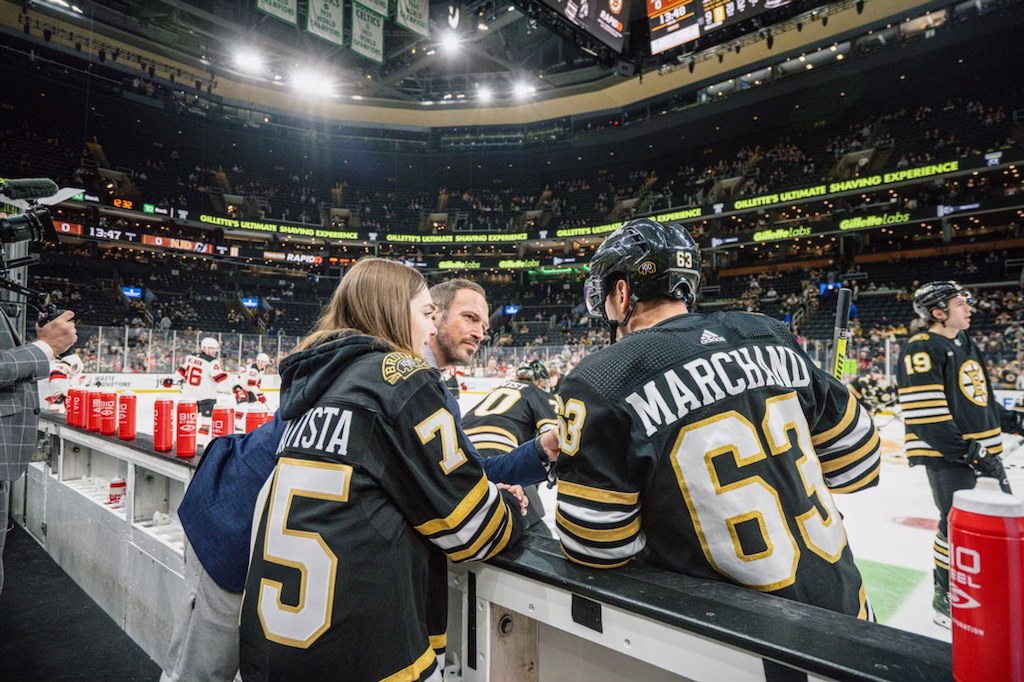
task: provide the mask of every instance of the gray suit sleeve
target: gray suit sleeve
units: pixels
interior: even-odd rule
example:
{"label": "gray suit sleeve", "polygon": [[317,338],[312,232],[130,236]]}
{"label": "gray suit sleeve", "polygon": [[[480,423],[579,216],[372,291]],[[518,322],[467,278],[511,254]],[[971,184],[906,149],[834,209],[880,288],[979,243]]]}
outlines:
{"label": "gray suit sleeve", "polygon": [[28,344],[5,350],[0,350],[0,387],[8,387],[20,382],[31,381],[46,378],[49,374],[49,363],[43,350],[32,344]]}

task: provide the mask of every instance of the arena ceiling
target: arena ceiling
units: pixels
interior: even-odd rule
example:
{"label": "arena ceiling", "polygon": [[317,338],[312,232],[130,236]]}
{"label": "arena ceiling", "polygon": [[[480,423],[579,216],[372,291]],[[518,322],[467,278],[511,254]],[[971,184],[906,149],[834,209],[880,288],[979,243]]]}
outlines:
{"label": "arena ceiling", "polygon": [[[116,32],[117,38],[151,49],[156,46],[170,58],[199,60],[217,77],[283,82],[296,67],[327,66],[340,78],[339,88],[348,94],[393,103],[475,97],[486,89],[498,100],[513,101],[522,91],[567,94],[605,89],[639,73],[654,71],[664,64],[678,64],[684,55],[757,30],[762,26],[819,6],[852,4],[855,0],[769,0],[782,7],[752,20],[716,33],[711,43],[705,38],[651,58],[644,1],[636,0],[608,0],[621,9],[628,35],[625,47],[620,53],[572,24],[550,6],[567,0],[429,0],[431,35],[428,39],[399,26],[392,17],[384,23],[384,53],[382,63],[371,61],[349,50],[351,35],[350,3],[345,2],[345,48],[331,44],[305,31],[307,2],[299,2],[294,26],[256,9],[256,0],[79,0],[73,4],[64,0],[37,0],[24,3],[26,7],[73,16],[71,9],[99,31]],[[261,54],[263,62],[254,71],[240,65],[238,54]],[[444,38],[454,32],[459,44],[454,48]]]}

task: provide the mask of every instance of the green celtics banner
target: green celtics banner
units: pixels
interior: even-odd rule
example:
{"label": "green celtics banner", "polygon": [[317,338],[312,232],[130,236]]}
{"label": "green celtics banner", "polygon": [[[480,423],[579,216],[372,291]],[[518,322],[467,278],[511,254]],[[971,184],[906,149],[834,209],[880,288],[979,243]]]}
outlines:
{"label": "green celtics banner", "polygon": [[361,2],[361,3],[365,9],[369,9],[387,19],[388,13],[388,0],[366,0],[366,2]]}
{"label": "green celtics banner", "polygon": [[383,43],[384,39],[384,17],[354,1],[352,11],[352,51],[379,63],[383,63],[384,53]]}
{"label": "green celtics banner", "polygon": [[256,8],[265,13],[293,25],[297,25],[297,0],[256,0]]}
{"label": "green celtics banner", "polygon": [[333,44],[342,45],[344,24],[342,0],[309,0],[308,7],[307,31]]}
{"label": "green celtics banner", "polygon": [[401,26],[426,37],[429,37],[429,23],[428,19],[429,11],[429,4],[428,0],[397,0],[397,10],[396,23]]}

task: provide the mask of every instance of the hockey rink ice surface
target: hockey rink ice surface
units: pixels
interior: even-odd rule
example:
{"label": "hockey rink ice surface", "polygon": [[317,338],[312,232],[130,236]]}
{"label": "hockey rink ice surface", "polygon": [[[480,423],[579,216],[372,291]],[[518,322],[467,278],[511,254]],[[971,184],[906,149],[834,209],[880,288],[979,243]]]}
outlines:
{"label": "hockey rink ice surface", "polygon": [[[882,439],[882,469],[878,486],[855,494],[834,496],[843,517],[849,542],[867,586],[868,595],[879,621],[883,624],[949,642],[952,632],[932,623],[932,549],[938,518],[924,469],[920,467],[910,468],[903,453],[903,423],[890,415],[876,416]],[[1024,449],[1005,463],[1009,479],[1015,491],[1024,491]],[[149,420],[156,394],[140,394],[138,399],[139,431],[151,433],[152,425]],[[556,490],[541,486],[541,496],[546,509],[545,520],[553,534]],[[482,398],[485,393],[463,393],[458,400],[464,414]],[[266,392],[270,411],[276,410],[279,398],[275,389]],[[1004,434],[1004,444],[1009,447],[1017,439]],[[224,395],[220,402],[229,407],[234,398]],[[203,444],[209,440],[200,435],[198,443]]]}

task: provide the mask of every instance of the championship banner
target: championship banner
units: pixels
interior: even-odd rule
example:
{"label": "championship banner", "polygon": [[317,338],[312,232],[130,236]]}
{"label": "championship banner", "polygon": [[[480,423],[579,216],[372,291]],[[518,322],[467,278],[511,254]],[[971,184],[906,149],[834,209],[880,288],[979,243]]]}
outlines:
{"label": "championship banner", "polygon": [[384,39],[384,17],[354,1],[352,8],[352,43],[351,47],[353,51],[378,63],[383,65],[384,57],[383,43]]}
{"label": "championship banner", "polygon": [[344,25],[342,0],[309,0],[308,5],[307,31],[329,42],[340,46],[343,42],[343,33]]}
{"label": "championship banner", "polygon": [[429,37],[429,0],[397,0],[397,8],[396,23],[405,28],[426,37]]}
{"label": "championship banner", "polygon": [[388,0],[366,0],[366,2],[361,2],[365,9],[369,9],[383,17],[387,18],[388,14]]}
{"label": "championship banner", "polygon": [[293,25],[297,25],[297,0],[256,0],[256,8],[265,13]]}

